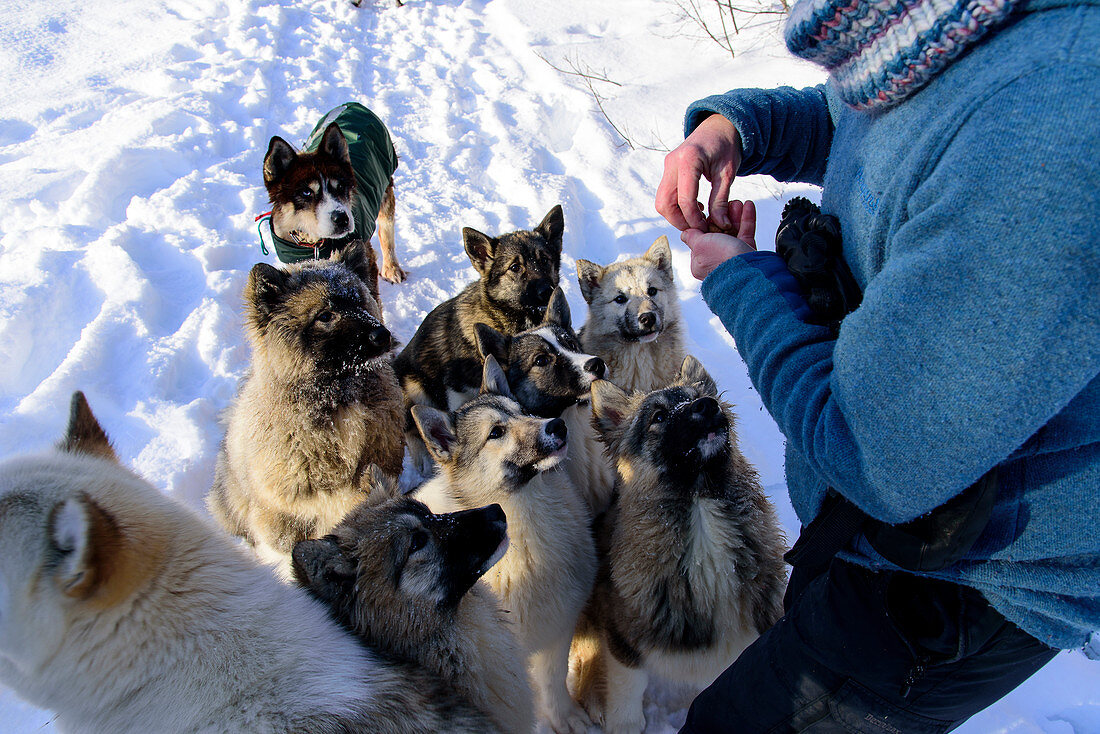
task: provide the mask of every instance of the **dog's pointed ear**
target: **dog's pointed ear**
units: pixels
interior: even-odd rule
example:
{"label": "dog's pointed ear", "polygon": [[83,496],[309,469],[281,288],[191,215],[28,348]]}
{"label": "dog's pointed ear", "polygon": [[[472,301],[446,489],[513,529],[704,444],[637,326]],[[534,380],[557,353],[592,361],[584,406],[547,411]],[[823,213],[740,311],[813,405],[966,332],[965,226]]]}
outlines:
{"label": "dog's pointed ear", "polygon": [[646,252],[643,257],[657,268],[670,274],[672,273],[672,251],[667,236],[663,235],[656,239]]}
{"label": "dog's pointed ear", "polygon": [[582,296],[589,305],[591,305],[605,271],[604,267],[590,261],[582,259],[577,259],[576,264],[579,284]]}
{"label": "dog's pointed ear", "polygon": [[505,374],[497,360],[491,354],[485,357],[483,368],[482,383],[480,389],[480,394],[494,394],[510,399],[514,399]]}
{"label": "dog's pointed ear", "polygon": [[325,131],[318,149],[319,152],[336,159],[350,164],[350,155],[347,142],[338,124],[334,122],[327,127]]}
{"label": "dog's pointed ear", "polygon": [[297,152],[289,143],[277,136],[273,136],[270,141],[268,149],[263,162],[263,177],[265,185],[269,186],[276,180],[283,175],[296,158]]}
{"label": "dog's pointed ear", "polygon": [[110,579],[115,564],[120,557],[124,539],[116,521],[87,495],[83,493],[54,505],[48,520],[50,544],[58,559],[53,578],[64,595],[77,599],[86,599]]}
{"label": "dog's pointed ear", "polygon": [[454,446],[457,439],[449,417],[446,413],[430,406],[414,405],[411,409],[412,417],[429,453],[438,463],[443,464],[451,459]]}
{"label": "dog's pointed ear", "polygon": [[499,362],[507,363],[512,341],[512,337],[505,334],[488,325],[478,322],[475,327],[477,346],[482,359],[493,355]]}
{"label": "dog's pointed ear", "polygon": [[83,393],[77,390],[71,397],[69,421],[65,435],[58,445],[61,450],[71,453],[81,453],[112,460],[117,462],[117,456],[106,433],[92,412]]}
{"label": "dog's pointed ear", "polygon": [[564,216],[562,207],[560,204],[553,207],[534,230],[543,237],[554,252],[560,257],[562,246],[564,227]]}
{"label": "dog's pointed ear", "polygon": [[623,423],[629,411],[630,395],[624,390],[610,381],[599,379],[592,383],[591,389],[593,420],[595,426],[601,431],[617,428]]}
{"label": "dog's pointed ear", "polygon": [[256,328],[263,329],[267,324],[275,308],[279,306],[282,301],[288,277],[287,273],[266,263],[256,263],[250,272],[248,281],[245,289],[246,313],[249,319]]}
{"label": "dog's pointed ear", "polygon": [[467,254],[475,268],[481,275],[485,275],[493,263],[497,240],[474,229],[467,227],[462,230],[464,247]]}
{"label": "dog's pointed ear", "polygon": [[549,302],[541,326],[552,325],[571,329],[571,315],[568,301],[563,291],[560,287],[556,287],[553,292]]}
{"label": "dog's pointed ear", "polygon": [[684,384],[699,384],[706,395],[716,397],[718,392],[716,383],[699,361],[691,355],[687,355],[682,363],[677,380]]}
{"label": "dog's pointed ear", "polygon": [[341,551],[334,536],[329,535],[322,538],[302,540],[295,544],[291,554],[293,574],[299,584],[312,592],[323,601],[331,602],[344,596],[347,592],[347,588],[355,583],[357,572],[354,562]]}
{"label": "dog's pointed ear", "polygon": [[369,286],[377,276],[377,268],[372,253],[368,253],[366,243],[362,241],[355,241],[344,248],[333,253],[332,258],[340,260],[353,272]]}

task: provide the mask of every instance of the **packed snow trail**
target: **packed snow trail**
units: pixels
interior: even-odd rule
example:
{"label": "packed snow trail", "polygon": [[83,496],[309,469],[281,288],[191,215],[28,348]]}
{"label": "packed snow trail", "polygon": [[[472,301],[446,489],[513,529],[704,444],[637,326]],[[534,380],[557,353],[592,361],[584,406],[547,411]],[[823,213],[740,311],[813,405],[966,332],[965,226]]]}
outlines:
{"label": "packed snow trail", "polygon": [[[189,0],[153,2],[90,0],[79,4],[9,3],[0,8],[0,198],[4,219],[0,226],[0,438],[5,456],[41,449],[60,437],[71,391],[83,389],[123,459],[152,481],[201,511],[223,430],[220,418],[249,362],[240,318],[240,293],[252,265],[262,259],[252,219],[268,208],[259,173],[269,138],[276,134],[299,145],[323,112],[348,99],[366,103],[388,123],[402,161],[396,176],[398,255],[411,274],[403,286],[382,285],[386,320],[399,339],[408,340],[425,313],[475,277],[461,246],[461,228],[468,225],[491,234],[533,226],[557,202],[567,214],[561,279],[579,326],[586,311],[575,281],[575,258],[605,262],[646,249],[659,235],[677,235],[653,210],[652,199],[662,168],[662,153],[626,145],[610,122],[643,144],[678,144],[681,111],[693,99],[734,86],[806,85],[820,82],[820,72],[785,57],[774,24],[758,23],[737,39],[743,51],[735,59],[676,20],[675,4],[664,0],[591,3],[584,0],[412,0],[400,9],[380,0],[356,8],[345,0]],[[782,438],[760,404],[728,337],[701,301],[683,248],[675,245],[675,263],[691,351],[705,363],[737,409],[743,451],[759,469],[790,535],[798,529],[782,485]],[[1028,684],[963,727],[963,732],[1100,732],[1100,667],[1073,653],[1061,656]],[[808,190],[750,179],[737,182],[734,195],[758,199],[763,243],[770,242],[783,200]],[[674,731],[684,717],[684,698],[656,686],[647,705],[650,732]],[[50,717],[27,707],[5,690],[0,695],[0,717],[11,731],[34,731]],[[597,83],[608,120],[579,77],[557,72],[571,63],[612,80]]]}

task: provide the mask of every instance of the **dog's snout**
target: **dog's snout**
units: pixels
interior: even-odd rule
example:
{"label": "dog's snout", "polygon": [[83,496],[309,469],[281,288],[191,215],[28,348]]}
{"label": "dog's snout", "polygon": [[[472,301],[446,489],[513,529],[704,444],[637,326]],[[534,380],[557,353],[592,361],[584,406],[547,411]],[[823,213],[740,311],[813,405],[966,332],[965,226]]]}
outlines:
{"label": "dog's snout", "polygon": [[707,396],[696,399],[692,404],[691,409],[692,413],[700,416],[704,418],[709,418],[713,417],[719,413],[719,406],[716,400],[711,397]]}
{"label": "dog's snout", "polygon": [[535,284],[535,296],[539,303],[544,304],[548,304],[554,290],[554,285],[546,279]]}
{"label": "dog's snout", "polygon": [[603,378],[606,371],[606,366],[602,359],[598,357],[593,357],[584,363],[583,368],[585,372],[592,374],[598,379]]}
{"label": "dog's snout", "polygon": [[506,517],[505,513],[500,505],[495,503],[484,508],[484,510],[487,520],[491,523],[506,523]]}
{"label": "dog's snout", "polygon": [[340,210],[336,210],[331,213],[331,220],[334,227],[341,230],[348,227],[350,219],[346,211]]}
{"label": "dog's snout", "polygon": [[391,335],[389,331],[386,327],[380,325],[370,330],[367,335],[368,342],[373,346],[381,350],[385,350],[389,348],[391,344]]}
{"label": "dog's snout", "polygon": [[638,318],[640,325],[647,329],[655,327],[656,321],[656,314],[653,312],[646,312],[639,314]]}
{"label": "dog's snout", "polygon": [[564,420],[560,418],[555,418],[547,423],[545,429],[547,435],[552,436],[563,442],[566,440],[568,431],[567,426]]}

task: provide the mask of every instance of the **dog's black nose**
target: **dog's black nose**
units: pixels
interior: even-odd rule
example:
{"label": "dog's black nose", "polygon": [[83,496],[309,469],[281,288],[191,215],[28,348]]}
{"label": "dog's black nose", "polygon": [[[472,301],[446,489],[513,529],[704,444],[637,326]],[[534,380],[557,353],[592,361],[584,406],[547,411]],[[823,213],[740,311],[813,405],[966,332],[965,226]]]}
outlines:
{"label": "dog's black nose", "polygon": [[712,397],[706,396],[697,399],[691,404],[691,412],[705,418],[709,418],[718,414],[719,410],[719,406],[716,400]]}
{"label": "dog's black nose", "polygon": [[548,423],[546,427],[547,434],[556,437],[562,441],[565,441],[567,436],[567,426],[563,419],[559,418],[555,418]]}
{"label": "dog's black nose", "polygon": [[336,210],[331,213],[331,220],[333,225],[338,229],[343,229],[347,227],[349,223],[349,218],[347,212],[340,210]]}
{"label": "dog's black nose", "polygon": [[548,304],[554,290],[554,285],[548,281],[541,281],[535,284],[535,296],[540,304]]}
{"label": "dog's black nose", "polygon": [[377,326],[369,331],[367,335],[368,342],[373,346],[383,351],[389,348],[391,344],[391,333],[383,326]]}
{"label": "dog's black nose", "polygon": [[494,504],[481,508],[490,522],[495,522],[506,523],[506,516],[500,504]]}
{"label": "dog's black nose", "polygon": [[583,367],[586,372],[594,374],[597,379],[601,378],[604,376],[606,369],[605,363],[598,357],[594,357],[585,363]]}
{"label": "dog's black nose", "polygon": [[639,314],[638,319],[641,326],[648,329],[653,327],[656,323],[656,315],[652,312],[646,312]]}

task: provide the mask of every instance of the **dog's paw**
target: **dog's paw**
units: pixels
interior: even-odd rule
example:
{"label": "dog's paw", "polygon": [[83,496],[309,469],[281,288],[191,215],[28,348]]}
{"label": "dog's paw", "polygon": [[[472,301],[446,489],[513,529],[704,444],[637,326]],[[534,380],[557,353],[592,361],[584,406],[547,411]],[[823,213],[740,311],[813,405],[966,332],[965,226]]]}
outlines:
{"label": "dog's paw", "polygon": [[555,734],[585,734],[592,723],[585,711],[576,704],[571,702],[557,706],[555,711],[550,712],[548,719],[549,726]]}
{"label": "dog's paw", "polygon": [[582,702],[583,707],[592,724],[598,725],[602,728],[604,725],[604,707],[603,703],[598,696],[590,695],[585,698]]}
{"label": "dog's paw", "polygon": [[381,276],[388,282],[396,284],[403,282],[407,279],[407,273],[395,262],[390,263],[384,263],[381,270]]}
{"label": "dog's paw", "polygon": [[646,724],[644,713],[640,707],[630,711],[631,707],[611,708],[606,712],[602,726],[605,734],[643,734]]}

